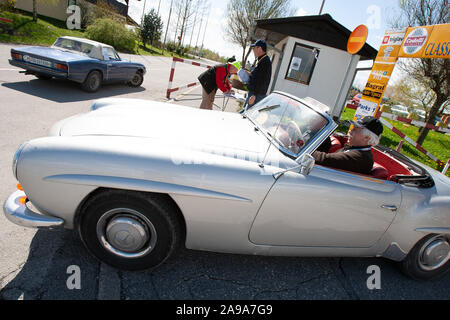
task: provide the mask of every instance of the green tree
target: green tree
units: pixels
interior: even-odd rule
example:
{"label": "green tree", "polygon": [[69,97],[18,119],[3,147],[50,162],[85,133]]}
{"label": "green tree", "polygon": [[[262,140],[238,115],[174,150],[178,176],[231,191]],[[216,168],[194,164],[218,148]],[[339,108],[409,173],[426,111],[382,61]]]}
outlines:
{"label": "green tree", "polygon": [[143,19],[142,24],[140,31],[140,35],[143,42],[144,46],[149,42],[153,43],[154,40],[158,41],[161,37],[163,25],[161,18],[153,8],[150,12],[145,15]]}
{"label": "green tree", "polygon": [[[450,63],[448,59],[409,59],[404,61],[400,61],[398,65],[407,75],[407,77],[416,81],[427,90],[432,91],[435,97],[430,101],[431,105],[426,109],[430,109],[427,123],[432,124],[436,116],[440,115],[449,102],[450,82]],[[449,0],[399,0],[401,12],[401,16],[396,18],[394,23],[390,23],[394,27],[421,26],[448,23],[450,17],[449,12]],[[429,128],[421,128],[417,143],[422,145],[429,132]]]}
{"label": "green tree", "polygon": [[232,42],[241,46],[243,50],[242,59],[242,65],[244,65],[251,51],[249,47],[248,51],[247,49],[251,42],[250,36],[256,19],[264,19],[275,18],[293,15],[293,10],[291,10],[290,5],[291,0],[230,0],[227,7],[227,27],[226,32],[228,39]]}

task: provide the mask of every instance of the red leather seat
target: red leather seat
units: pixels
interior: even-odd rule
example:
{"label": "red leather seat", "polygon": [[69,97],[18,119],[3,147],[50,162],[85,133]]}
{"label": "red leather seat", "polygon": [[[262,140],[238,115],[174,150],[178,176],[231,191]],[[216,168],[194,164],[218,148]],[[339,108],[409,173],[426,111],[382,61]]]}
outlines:
{"label": "red leather seat", "polygon": [[339,150],[343,147],[339,139],[333,136],[331,136],[331,146],[328,152],[329,153],[334,153]]}
{"label": "red leather seat", "polygon": [[387,180],[389,173],[387,169],[381,165],[374,163],[374,165],[371,171],[370,175],[378,179]]}

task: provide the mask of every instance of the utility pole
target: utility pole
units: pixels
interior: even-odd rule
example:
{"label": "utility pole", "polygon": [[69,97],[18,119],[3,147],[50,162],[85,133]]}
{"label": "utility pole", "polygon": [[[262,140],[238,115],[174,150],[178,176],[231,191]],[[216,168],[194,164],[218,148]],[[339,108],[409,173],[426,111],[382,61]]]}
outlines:
{"label": "utility pole", "polygon": [[204,41],[205,37],[208,24],[210,13],[211,9],[211,7],[208,11],[207,21],[206,22],[205,29],[203,37],[201,51],[203,51]]}
{"label": "utility pole", "polygon": [[144,4],[142,13],[141,22],[141,28],[143,25],[144,14],[145,12],[146,0],[144,2]]}
{"label": "utility pole", "polygon": [[194,23],[192,25],[192,29],[189,45],[190,49],[191,47],[191,45],[193,36],[195,29],[195,23],[197,20],[197,16],[199,9],[197,6],[196,15],[195,13]]}
{"label": "utility pole", "polygon": [[163,54],[164,52],[166,40],[167,35],[170,22],[172,10],[173,0],[171,0],[170,10],[169,12],[169,16],[167,24],[166,31],[164,39],[163,48]]}
{"label": "utility pole", "polygon": [[157,14],[159,16],[160,7],[161,1],[162,0],[159,0],[159,2]]}
{"label": "utility pole", "polygon": [[322,3],[319,13],[320,16],[322,13],[325,2],[325,0],[323,0]]}
{"label": "utility pole", "polygon": [[200,26],[198,32],[196,43],[195,45],[196,49],[197,50],[198,50],[198,46],[199,38],[201,33],[203,22],[205,11],[205,7],[202,7],[201,10],[201,21]]}

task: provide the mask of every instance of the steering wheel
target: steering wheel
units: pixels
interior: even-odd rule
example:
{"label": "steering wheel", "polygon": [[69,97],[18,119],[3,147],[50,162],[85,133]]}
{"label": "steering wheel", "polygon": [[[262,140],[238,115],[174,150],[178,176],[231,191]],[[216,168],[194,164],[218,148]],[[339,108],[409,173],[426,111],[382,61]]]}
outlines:
{"label": "steering wheel", "polygon": [[288,133],[291,140],[291,143],[289,149],[290,149],[296,153],[303,147],[304,143],[304,138],[302,133],[297,123],[292,120],[288,122],[286,130]]}

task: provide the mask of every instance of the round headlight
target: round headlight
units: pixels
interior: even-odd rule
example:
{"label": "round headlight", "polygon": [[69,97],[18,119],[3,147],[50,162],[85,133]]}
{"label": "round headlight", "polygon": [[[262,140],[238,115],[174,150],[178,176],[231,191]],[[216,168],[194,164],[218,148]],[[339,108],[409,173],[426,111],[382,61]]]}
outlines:
{"label": "round headlight", "polygon": [[22,151],[26,145],[28,143],[23,143],[17,150],[15,154],[14,155],[12,167],[14,177],[18,180],[17,175],[17,166],[20,155]]}

